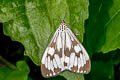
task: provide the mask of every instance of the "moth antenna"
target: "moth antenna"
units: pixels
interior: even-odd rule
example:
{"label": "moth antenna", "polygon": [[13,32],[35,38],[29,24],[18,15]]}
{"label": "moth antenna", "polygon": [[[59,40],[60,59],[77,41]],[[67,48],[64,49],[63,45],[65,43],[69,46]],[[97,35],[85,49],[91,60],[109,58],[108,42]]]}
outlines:
{"label": "moth antenna", "polygon": [[60,22],[63,21],[59,15],[59,20]]}

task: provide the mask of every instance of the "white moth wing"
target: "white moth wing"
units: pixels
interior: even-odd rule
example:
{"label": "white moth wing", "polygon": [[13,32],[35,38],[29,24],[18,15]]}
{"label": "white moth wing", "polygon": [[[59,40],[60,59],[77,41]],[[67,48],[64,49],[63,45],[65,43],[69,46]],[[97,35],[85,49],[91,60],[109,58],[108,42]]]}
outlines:
{"label": "white moth wing", "polygon": [[62,53],[62,49],[63,51],[62,46],[63,46],[62,43],[62,33],[60,32],[60,28],[58,28],[55,33],[51,41],[50,42],[50,43],[46,49],[42,58],[41,65],[41,72],[44,77],[50,77],[58,75],[58,74],[64,70],[64,66],[62,60],[63,62],[62,58],[63,60]]}
{"label": "white moth wing", "polygon": [[66,26],[66,31],[65,29],[66,34],[65,37],[66,35],[65,50],[65,58],[66,62],[65,60],[65,65],[63,66],[67,67],[65,68],[73,72],[79,73],[86,74],[90,71],[91,67],[91,63],[87,52],[80,42],[79,41],[71,30]]}
{"label": "white moth wing", "polygon": [[88,54],[85,49],[73,33],[66,25],[63,21],[60,26],[56,31],[50,43],[46,49],[43,56],[41,64],[41,71],[43,76],[46,77],[50,77],[58,75],[60,73],[65,70],[69,70],[73,72],[79,73],[86,74],[90,71],[91,65],[91,64]]}

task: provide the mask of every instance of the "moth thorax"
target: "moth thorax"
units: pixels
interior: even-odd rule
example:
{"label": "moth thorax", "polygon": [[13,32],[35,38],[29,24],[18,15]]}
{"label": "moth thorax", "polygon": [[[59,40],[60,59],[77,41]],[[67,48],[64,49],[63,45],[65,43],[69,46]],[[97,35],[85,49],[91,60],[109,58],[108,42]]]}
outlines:
{"label": "moth thorax", "polygon": [[59,28],[60,31],[64,31],[66,29],[66,25],[65,24],[61,24]]}

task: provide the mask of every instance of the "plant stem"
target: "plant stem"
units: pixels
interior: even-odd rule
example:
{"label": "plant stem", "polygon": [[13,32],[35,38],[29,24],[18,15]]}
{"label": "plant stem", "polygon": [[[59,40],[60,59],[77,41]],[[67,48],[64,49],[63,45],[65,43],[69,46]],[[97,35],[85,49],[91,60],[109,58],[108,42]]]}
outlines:
{"label": "plant stem", "polygon": [[6,64],[9,65],[7,66],[13,69],[16,69],[16,66],[12,64],[4,58],[1,56],[0,55],[0,60]]}

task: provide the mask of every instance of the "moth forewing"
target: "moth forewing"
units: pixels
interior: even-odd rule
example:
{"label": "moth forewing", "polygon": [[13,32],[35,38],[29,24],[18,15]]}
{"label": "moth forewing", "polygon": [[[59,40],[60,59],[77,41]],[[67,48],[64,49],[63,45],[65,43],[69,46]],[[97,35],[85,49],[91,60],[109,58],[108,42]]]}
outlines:
{"label": "moth forewing", "polygon": [[85,49],[76,37],[72,31],[68,28],[64,22],[62,22],[59,27],[56,31],[51,41],[50,42],[50,43],[45,51],[45,52],[42,58],[41,67],[41,71],[43,76],[46,77],[50,77],[55,76],[62,72],[62,71],[67,70],[74,72],[83,74],[87,74],[90,70],[91,66],[91,64],[87,51]]}
{"label": "moth forewing", "polygon": [[79,59],[75,61],[75,60],[73,61],[78,63],[78,65],[77,66],[73,66],[70,70],[73,72],[86,74],[90,72],[91,66],[91,62],[87,52],[83,46],[79,41],[74,34],[70,29],[70,28],[67,27],[67,30],[71,38],[71,41],[73,38],[72,44],[74,48],[74,51],[73,51],[77,57]]}

